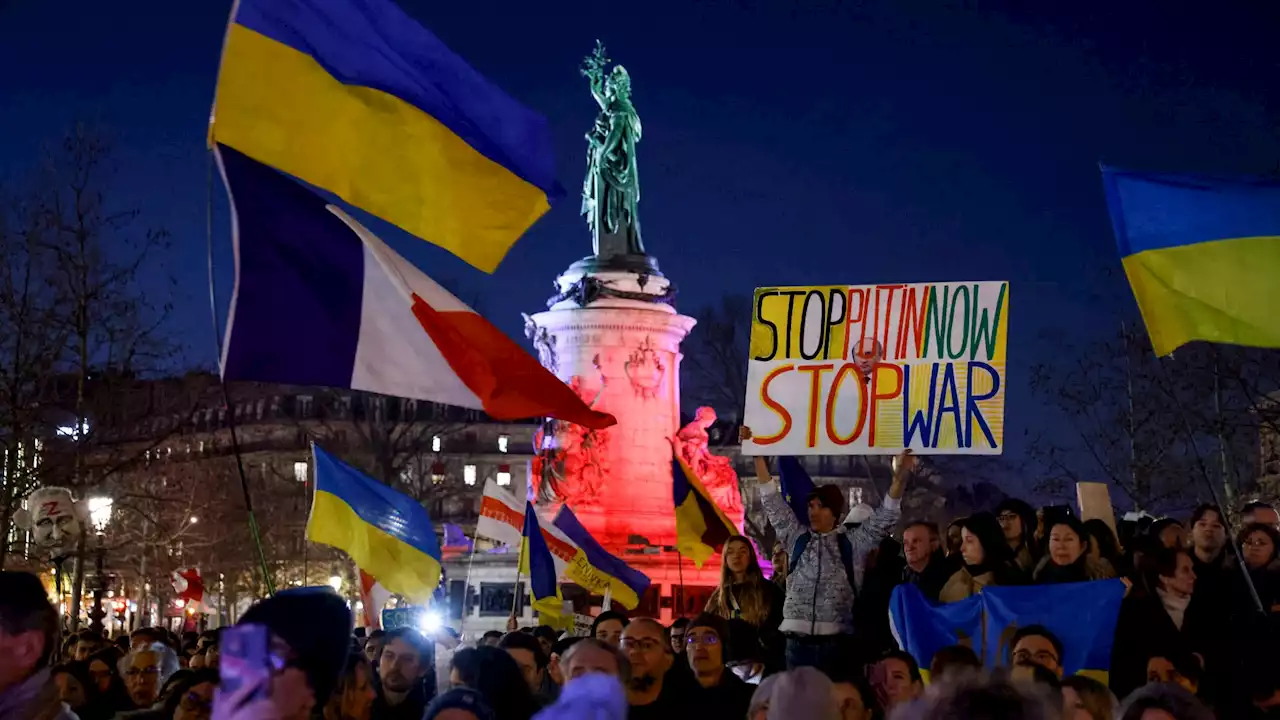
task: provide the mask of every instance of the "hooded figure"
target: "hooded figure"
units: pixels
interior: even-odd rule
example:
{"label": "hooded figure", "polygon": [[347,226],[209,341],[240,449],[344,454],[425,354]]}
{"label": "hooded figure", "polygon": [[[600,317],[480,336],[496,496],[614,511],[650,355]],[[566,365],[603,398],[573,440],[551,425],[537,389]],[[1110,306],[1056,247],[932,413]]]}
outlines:
{"label": "hooded figure", "polygon": [[283,590],[251,607],[241,617],[240,624],[261,624],[289,645],[295,657],[289,664],[303,671],[314,694],[316,707],[323,707],[344,670],[351,643],[352,616],[343,599],[327,587],[305,587]]}

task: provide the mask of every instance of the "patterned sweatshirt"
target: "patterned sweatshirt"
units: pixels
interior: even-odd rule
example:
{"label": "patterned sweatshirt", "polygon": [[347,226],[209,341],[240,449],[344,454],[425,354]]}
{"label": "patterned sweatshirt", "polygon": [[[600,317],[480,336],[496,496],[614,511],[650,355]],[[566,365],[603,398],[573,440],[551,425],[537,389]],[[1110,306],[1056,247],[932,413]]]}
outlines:
{"label": "patterned sweatshirt", "polygon": [[[827,533],[813,533],[800,558],[792,558],[787,579],[781,631],[785,633],[828,635],[852,632],[854,594],[841,558],[837,533],[846,533],[852,548],[852,564],[855,576],[853,585],[861,590],[868,556],[889,533],[899,520],[901,513],[899,499],[887,497],[868,520],[855,529],[847,530],[842,527]],[[809,529],[799,523],[791,508],[782,497],[776,483],[759,485],[762,504],[786,552],[791,553],[798,537]]]}

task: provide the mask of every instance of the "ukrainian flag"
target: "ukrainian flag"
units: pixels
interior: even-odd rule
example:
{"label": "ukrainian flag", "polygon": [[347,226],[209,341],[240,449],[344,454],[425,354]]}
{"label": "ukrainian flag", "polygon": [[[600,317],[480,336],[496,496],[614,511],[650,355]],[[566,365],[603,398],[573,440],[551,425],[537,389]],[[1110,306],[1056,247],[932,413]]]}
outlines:
{"label": "ukrainian flag", "polygon": [[1280,179],[1218,179],[1201,176],[1135,173],[1104,167],[1102,171],[1107,200],[1122,260],[1157,355],[1165,356],[1184,344],[1195,340],[1280,349],[1280,283],[1275,282],[1280,270]]}
{"label": "ukrainian flag", "polygon": [[526,506],[518,565],[520,573],[524,574],[528,579],[533,609],[549,620],[546,624],[557,625],[563,618],[563,600],[560,590],[554,561],[541,528],[540,522],[531,502],[526,501]]}
{"label": "ukrainian flag", "polygon": [[449,251],[481,270],[492,273],[515,240],[564,193],[555,180],[553,152],[547,120],[506,95],[405,13],[391,0],[239,0],[225,41],[209,138],[333,193],[347,201]]}
{"label": "ukrainian flag", "polygon": [[709,493],[692,470],[682,459],[673,454],[672,466],[673,480],[673,499],[676,519],[677,549],[681,554],[692,559],[699,569],[711,557],[722,550],[723,546],[728,539],[739,534],[737,530],[711,498]]}
{"label": "ukrainian flag", "polygon": [[359,567],[373,577],[390,592],[401,595],[416,603],[426,603],[439,583],[441,572],[441,553],[432,523],[424,508],[412,498],[372,479],[335,458],[313,444],[315,494],[306,532],[307,539],[345,551]]}

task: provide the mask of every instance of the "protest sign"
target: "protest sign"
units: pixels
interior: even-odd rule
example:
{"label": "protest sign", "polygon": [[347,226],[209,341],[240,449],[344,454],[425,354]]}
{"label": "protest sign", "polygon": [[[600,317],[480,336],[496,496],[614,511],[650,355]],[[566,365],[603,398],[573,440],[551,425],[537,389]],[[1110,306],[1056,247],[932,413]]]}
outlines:
{"label": "protest sign", "polygon": [[754,299],[744,423],[755,437],[742,445],[744,455],[895,454],[907,447],[920,454],[999,454],[1003,450],[1005,381],[1009,292],[1008,282],[955,282],[858,286],[788,287],[757,288]]}

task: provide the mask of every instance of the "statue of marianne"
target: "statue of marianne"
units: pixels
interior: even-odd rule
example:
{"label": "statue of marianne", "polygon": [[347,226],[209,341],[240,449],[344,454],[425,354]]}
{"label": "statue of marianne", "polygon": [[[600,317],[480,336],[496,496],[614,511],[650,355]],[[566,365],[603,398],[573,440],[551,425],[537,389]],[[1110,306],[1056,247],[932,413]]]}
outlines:
{"label": "statue of marianne", "polygon": [[584,181],[582,211],[593,234],[593,250],[596,257],[604,259],[620,255],[645,255],[638,216],[639,188],[636,148],[642,133],[640,120],[632,103],[630,78],[624,67],[618,64],[606,73],[609,61],[603,45],[598,40],[594,53],[585,59],[581,72],[589,81],[591,93],[600,108],[593,127],[587,135],[587,173]]}

